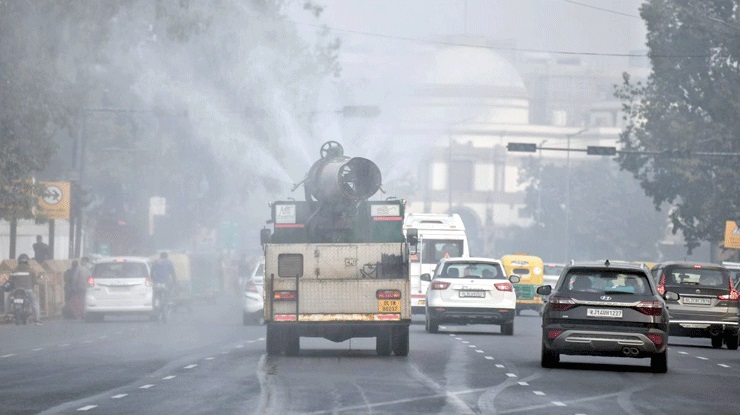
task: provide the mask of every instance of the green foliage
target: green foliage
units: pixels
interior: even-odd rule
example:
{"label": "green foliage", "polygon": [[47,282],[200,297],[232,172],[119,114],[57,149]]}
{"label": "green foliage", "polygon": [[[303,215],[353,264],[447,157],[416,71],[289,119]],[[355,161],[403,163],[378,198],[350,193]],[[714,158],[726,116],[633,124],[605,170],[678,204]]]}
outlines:
{"label": "green foliage", "polygon": [[[687,0],[650,0],[641,7],[641,14],[647,25],[652,72],[646,83],[635,82],[625,73],[623,85],[617,88],[616,94],[623,102],[626,125],[620,138],[625,150],[659,151],[670,150],[740,153],[740,66],[740,27],[736,0],[691,1]],[[674,232],[682,231],[690,253],[703,240],[715,242],[722,239],[725,220],[740,219],[740,157],[697,157],[682,159],[665,159],[622,155],[618,160],[622,168],[632,173],[656,206],[671,203],[670,216]]]}

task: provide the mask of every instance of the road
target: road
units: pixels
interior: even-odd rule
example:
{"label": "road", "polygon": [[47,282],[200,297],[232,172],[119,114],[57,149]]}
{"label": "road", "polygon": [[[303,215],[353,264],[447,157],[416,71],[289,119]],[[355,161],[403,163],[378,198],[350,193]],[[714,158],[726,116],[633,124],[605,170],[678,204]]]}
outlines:
{"label": "road", "polygon": [[540,318],[533,313],[517,317],[514,336],[502,336],[496,326],[444,326],[438,334],[427,334],[417,315],[411,329],[411,351],[408,357],[376,357],[373,339],[355,339],[338,344],[319,339],[302,339],[299,357],[266,357],[263,326],[242,326],[239,306],[235,299],[226,299],[216,304],[197,304],[192,314],[179,310],[169,324],[160,326],[143,319],[120,317],[93,324],[74,321],[50,321],[42,326],[0,326],[0,413],[5,414],[174,414],[478,414],[698,414],[740,414],[737,398],[740,382],[740,352],[711,349],[708,339],[670,338],[668,374],[651,374],[648,360],[564,356],[561,368],[544,369],[539,366]]}

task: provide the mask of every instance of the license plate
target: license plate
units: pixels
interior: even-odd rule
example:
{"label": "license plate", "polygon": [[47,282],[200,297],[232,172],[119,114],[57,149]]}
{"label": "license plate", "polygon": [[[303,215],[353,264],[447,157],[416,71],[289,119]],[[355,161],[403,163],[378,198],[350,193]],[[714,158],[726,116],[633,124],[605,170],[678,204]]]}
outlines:
{"label": "license plate", "polygon": [[485,298],[485,291],[459,291],[459,297],[464,298]]}
{"label": "license plate", "polygon": [[418,305],[422,306],[425,305],[426,305],[426,300],[424,299],[420,299],[422,300],[418,300]]}
{"label": "license plate", "polygon": [[24,299],[19,298],[15,298],[17,299],[14,299],[14,304],[22,304],[24,303]]}
{"label": "license plate", "polygon": [[595,317],[616,318],[623,318],[623,310],[619,309],[593,309],[589,308],[587,311],[587,317]]}
{"label": "license plate", "polygon": [[401,313],[401,300],[378,300],[378,312],[385,313]]}
{"label": "license plate", "polygon": [[130,290],[130,287],[128,286],[110,286],[108,287],[111,292],[126,292]]}
{"label": "license plate", "polygon": [[683,303],[685,304],[706,305],[710,305],[711,303],[711,299],[709,298],[703,298],[687,297],[683,297]]}

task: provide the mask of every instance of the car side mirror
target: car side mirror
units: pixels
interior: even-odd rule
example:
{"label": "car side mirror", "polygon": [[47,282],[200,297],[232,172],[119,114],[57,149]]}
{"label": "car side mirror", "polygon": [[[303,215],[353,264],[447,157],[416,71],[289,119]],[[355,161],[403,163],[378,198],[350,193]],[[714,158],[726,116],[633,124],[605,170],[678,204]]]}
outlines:
{"label": "car side mirror", "polygon": [[537,294],[545,296],[550,295],[552,291],[552,287],[549,285],[544,285],[546,286],[541,286],[537,287],[536,292]]}
{"label": "car side mirror", "polygon": [[424,273],[423,275],[422,273],[420,277],[421,281],[430,282],[431,282],[431,275],[428,273]]}
{"label": "car side mirror", "polygon": [[509,281],[514,284],[518,283],[520,281],[520,277],[515,275],[513,275],[509,277]]}
{"label": "car side mirror", "polygon": [[680,297],[678,293],[669,291],[667,291],[664,296],[664,299],[668,301],[678,301]]}

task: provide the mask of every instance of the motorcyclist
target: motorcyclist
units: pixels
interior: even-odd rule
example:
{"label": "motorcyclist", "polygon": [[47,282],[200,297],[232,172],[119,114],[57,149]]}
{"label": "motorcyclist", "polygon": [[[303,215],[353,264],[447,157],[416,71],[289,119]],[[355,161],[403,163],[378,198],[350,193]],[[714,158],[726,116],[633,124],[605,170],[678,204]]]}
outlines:
{"label": "motorcyclist", "polygon": [[38,300],[35,293],[34,288],[38,283],[36,273],[30,268],[30,257],[25,253],[18,256],[18,264],[11,274],[11,278],[14,289],[24,289],[27,297],[30,301],[35,324],[41,325],[40,316],[40,308]]}
{"label": "motorcyclist", "polygon": [[152,264],[151,271],[151,276],[154,287],[153,293],[155,298],[162,292],[162,298],[168,298],[171,289],[175,283],[177,277],[174,267],[166,252],[162,252],[159,258]]}

